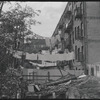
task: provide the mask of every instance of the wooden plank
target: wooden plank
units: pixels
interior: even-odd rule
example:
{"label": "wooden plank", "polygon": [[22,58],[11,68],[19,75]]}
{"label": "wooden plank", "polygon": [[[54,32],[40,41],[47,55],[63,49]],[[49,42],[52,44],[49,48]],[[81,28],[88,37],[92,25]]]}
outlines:
{"label": "wooden plank", "polygon": [[[36,77],[48,77],[48,75],[34,75],[35,78]],[[61,77],[61,75],[50,75],[50,77]],[[24,77],[32,77],[33,75],[21,75]]]}

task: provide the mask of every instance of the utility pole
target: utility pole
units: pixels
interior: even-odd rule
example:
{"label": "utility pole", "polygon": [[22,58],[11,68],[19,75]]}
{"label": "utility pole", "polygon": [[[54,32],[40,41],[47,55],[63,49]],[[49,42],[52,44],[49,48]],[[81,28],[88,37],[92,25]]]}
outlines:
{"label": "utility pole", "polygon": [[[26,57],[26,53],[24,52],[24,48],[23,48],[23,51],[22,51],[22,66],[24,66],[24,62]],[[23,45],[24,45],[24,32],[23,32]],[[23,47],[24,47],[24,46]]]}
{"label": "utility pole", "polygon": [[14,27],[15,31],[14,44],[14,48],[16,51],[17,47],[17,35],[18,31],[17,31],[19,27],[20,26],[16,26]]}
{"label": "utility pole", "polygon": [[[14,29],[15,29],[14,42],[14,47],[15,53],[18,49],[18,31],[19,33],[18,29],[19,31],[19,26],[17,25],[15,25]],[[14,66],[16,66],[17,57],[16,59],[15,57]]]}
{"label": "utility pole", "polygon": [[[14,50],[16,51],[17,43],[16,44],[17,34],[17,26],[15,26],[14,29],[15,29],[14,42]],[[14,69],[16,65],[16,58],[14,58]],[[16,52],[15,52],[15,53],[16,53]]]}

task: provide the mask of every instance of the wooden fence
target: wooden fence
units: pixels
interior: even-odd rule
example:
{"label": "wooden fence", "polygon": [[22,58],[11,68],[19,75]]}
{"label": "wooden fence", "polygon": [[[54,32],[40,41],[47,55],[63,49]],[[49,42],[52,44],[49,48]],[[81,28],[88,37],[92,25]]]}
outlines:
{"label": "wooden fence", "polygon": [[48,72],[48,75],[23,75],[23,79],[31,82],[38,83],[43,83],[47,81],[48,81],[52,80],[50,78],[54,77],[59,78],[62,76],[60,75],[50,75]]}

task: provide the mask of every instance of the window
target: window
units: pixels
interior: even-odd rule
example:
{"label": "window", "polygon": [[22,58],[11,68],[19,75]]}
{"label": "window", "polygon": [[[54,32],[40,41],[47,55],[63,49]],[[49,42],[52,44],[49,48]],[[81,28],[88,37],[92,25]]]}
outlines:
{"label": "window", "polygon": [[77,38],[79,38],[79,25],[77,28]]}
{"label": "window", "polygon": [[83,46],[81,46],[81,53],[79,49],[79,61],[82,62],[83,62],[84,58],[83,51]]}
{"label": "window", "polygon": [[69,2],[69,7],[71,4],[71,2]]}
{"label": "window", "polygon": [[76,38],[76,26],[75,28],[75,40]]}
{"label": "window", "polygon": [[84,59],[84,52],[83,54],[84,50],[83,52],[83,46],[81,47],[82,55],[81,54],[82,58],[81,56],[82,60]]}
{"label": "window", "polygon": [[[82,19],[82,7],[76,7],[75,17],[76,15],[75,19],[80,20]],[[81,6],[81,5],[80,4],[80,6]]]}
{"label": "window", "polygon": [[[74,9],[74,16],[76,16],[76,9]],[[76,21],[76,18],[75,19]]]}
{"label": "window", "polygon": [[70,35],[70,44],[72,41],[72,35]]}
{"label": "window", "polygon": [[81,2],[80,5],[80,10],[83,15],[83,2]]}
{"label": "window", "polygon": [[82,3],[80,3],[80,14],[82,11]]}
{"label": "window", "polygon": [[73,45],[74,43],[74,31],[73,33]]}
{"label": "window", "polygon": [[75,19],[76,20],[77,8],[77,4],[74,11]]}
{"label": "window", "polygon": [[77,71],[77,66],[76,69]]}
{"label": "window", "polygon": [[91,68],[91,75],[94,76],[94,68]]}
{"label": "window", "polygon": [[83,34],[83,22],[81,22],[81,36],[85,36]]}
{"label": "window", "polygon": [[96,66],[96,71],[99,71],[99,66]]}
{"label": "window", "polygon": [[76,26],[76,40],[78,37],[78,33],[77,35],[78,29],[77,31],[78,28]]}
{"label": "window", "polygon": [[77,61],[77,46],[75,46],[75,58]]}
{"label": "window", "polygon": [[80,48],[78,48],[78,61],[80,61]]}
{"label": "window", "polygon": [[29,73],[29,79],[32,80],[33,78],[33,73]]}

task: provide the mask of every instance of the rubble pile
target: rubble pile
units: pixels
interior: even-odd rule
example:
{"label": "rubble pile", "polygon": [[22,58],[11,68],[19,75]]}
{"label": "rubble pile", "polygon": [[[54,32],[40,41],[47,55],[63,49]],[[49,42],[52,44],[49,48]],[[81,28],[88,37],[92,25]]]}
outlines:
{"label": "rubble pile", "polygon": [[[96,99],[100,98],[100,79],[96,77],[92,76],[85,76],[85,77],[74,79],[75,80],[70,80],[70,83],[69,81],[65,82],[64,80],[62,84],[61,84],[49,86],[47,86],[47,88],[41,91],[40,94],[45,97],[49,98],[49,94],[50,95],[52,96],[52,92],[53,94],[55,91],[56,97],[57,98],[59,98],[60,96],[60,99],[62,94],[64,95],[62,97],[65,98],[79,99],[83,98],[88,99],[86,98],[91,99],[95,99],[96,97]],[[60,80],[60,81],[64,79],[65,81],[65,79],[67,80],[65,77],[58,80]],[[70,75],[66,76],[67,77]]]}
{"label": "rubble pile", "polygon": [[89,76],[85,76],[87,77],[77,78],[76,80],[72,80],[71,84],[69,85],[70,87],[80,85],[83,83],[85,83],[87,81],[89,81],[87,80],[91,77]]}
{"label": "rubble pile", "polygon": [[86,77],[79,79],[78,79],[74,81],[73,80],[71,84],[69,84],[68,93],[68,98],[69,98],[82,99],[80,98],[84,99],[82,98],[89,99],[96,99],[100,98],[100,79],[96,77],[92,76],[86,76]]}
{"label": "rubble pile", "polygon": [[59,98],[64,99],[62,98],[71,99],[99,99],[100,97],[100,78],[94,77],[96,76],[82,75],[78,77],[74,77],[76,76],[69,74],[65,76],[55,81],[54,81],[47,83],[43,84],[45,85],[45,88],[41,88],[40,91],[35,94],[40,95],[41,95],[41,98]]}
{"label": "rubble pile", "polygon": [[66,92],[68,88],[68,84],[72,83],[71,82],[71,80],[75,80],[76,79],[75,75],[67,74],[69,75],[67,75],[63,77],[58,79],[58,80],[51,82],[49,82],[43,85],[46,85],[45,89],[41,89],[43,90],[39,93],[44,97],[48,97],[50,95],[51,97],[52,93],[54,93],[55,92],[58,97],[59,95]]}
{"label": "rubble pile", "polygon": [[67,81],[76,79],[76,76],[69,73],[67,75],[60,78],[55,81],[49,82],[45,84],[48,86],[49,86],[61,84],[65,82],[69,82]]}
{"label": "rubble pile", "polygon": [[49,87],[41,91],[42,96],[45,96],[53,93],[54,92],[58,94],[59,93],[62,91],[66,91],[66,89],[67,89],[65,85],[64,86],[62,85],[59,85],[55,86]]}
{"label": "rubble pile", "polygon": [[80,93],[82,98],[96,99],[99,99],[100,97],[100,78],[94,77],[95,76],[90,76],[88,80],[89,81],[87,81],[84,83],[78,86],[78,89]]}

